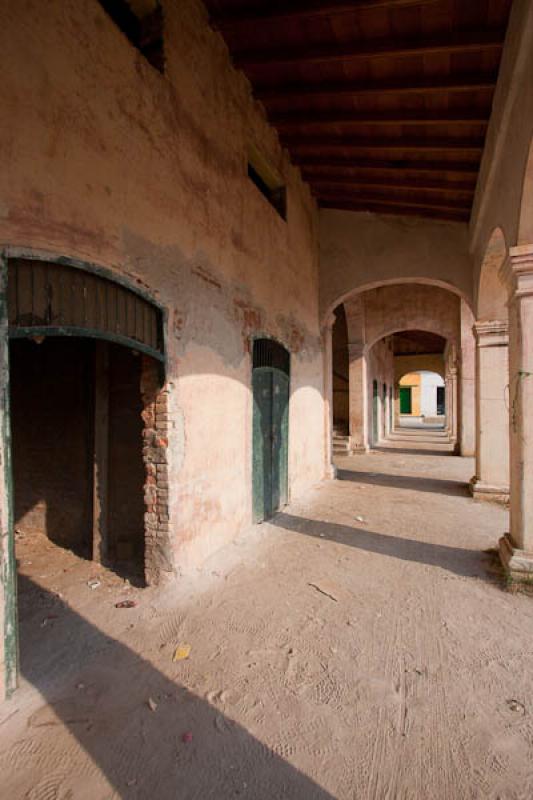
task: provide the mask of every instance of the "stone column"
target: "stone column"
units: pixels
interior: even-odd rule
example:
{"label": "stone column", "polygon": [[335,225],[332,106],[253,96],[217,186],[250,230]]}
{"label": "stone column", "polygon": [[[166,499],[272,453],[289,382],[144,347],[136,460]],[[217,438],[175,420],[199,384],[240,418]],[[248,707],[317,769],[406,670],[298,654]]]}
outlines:
{"label": "stone column", "polygon": [[448,389],[447,396],[447,402],[449,402],[449,406],[447,409],[447,429],[449,433],[450,439],[453,443],[457,443],[458,437],[458,389],[457,370],[455,366],[448,369],[446,384]]}
{"label": "stone column", "polygon": [[476,439],[476,429],[475,422],[476,412],[475,389],[475,366],[476,360],[475,353],[476,349],[473,331],[474,318],[470,309],[464,300],[461,300],[461,343],[460,376],[460,450],[461,456],[471,456],[475,455]]}
{"label": "stone column", "polygon": [[368,450],[367,407],[367,373],[366,354],[364,344],[348,344],[349,362],[349,422],[350,448],[352,452],[359,452]]}
{"label": "stone column", "polygon": [[335,317],[333,314],[326,323],[322,331],[323,348],[324,388],[324,425],[325,479],[334,479],[336,476],[336,468],[333,463],[333,366],[332,335],[333,325],[335,321]]}
{"label": "stone column", "polygon": [[509,290],[509,401],[510,451],[510,532],[500,539],[500,556],[505,568],[513,578],[533,583],[533,244],[516,246],[510,249],[508,258],[502,270]]}
{"label": "stone column", "polygon": [[506,502],[509,495],[509,414],[506,405],[506,390],[508,382],[508,324],[504,321],[480,321],[474,325],[477,346],[476,351],[476,402],[477,406],[476,443],[476,472],[471,484],[473,496],[479,499],[494,499]]}

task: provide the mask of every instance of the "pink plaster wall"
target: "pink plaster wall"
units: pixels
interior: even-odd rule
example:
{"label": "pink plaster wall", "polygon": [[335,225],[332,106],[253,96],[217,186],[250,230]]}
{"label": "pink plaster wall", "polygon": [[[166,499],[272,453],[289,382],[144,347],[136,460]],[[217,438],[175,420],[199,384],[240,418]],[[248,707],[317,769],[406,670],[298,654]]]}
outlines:
{"label": "pink plaster wall", "polygon": [[[324,476],[323,366],[318,315],[318,229],[315,203],[253,98],[247,80],[232,67],[223,39],[208,27],[205,10],[198,0],[164,2],[166,74],[161,75],[132,47],[95,0],[60,0],[42,5],[24,0],[3,4],[0,37],[2,58],[0,153],[0,240],[4,245],[96,262],[146,288],[168,311],[168,379],[170,387],[170,511],[177,569],[189,569],[242,531],[251,521],[251,364],[248,337],[258,334],[276,337],[292,351],[289,465],[290,493],[294,496]],[[247,178],[247,152],[250,142],[267,156],[286,181],[288,193],[288,222],[284,222]]]}

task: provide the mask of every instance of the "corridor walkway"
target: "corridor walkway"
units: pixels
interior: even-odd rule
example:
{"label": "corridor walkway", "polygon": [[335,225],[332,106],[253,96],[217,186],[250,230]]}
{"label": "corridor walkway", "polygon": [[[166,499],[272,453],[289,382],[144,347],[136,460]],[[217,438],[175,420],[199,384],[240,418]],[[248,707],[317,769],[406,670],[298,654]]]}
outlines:
{"label": "corridor walkway", "polygon": [[[30,557],[26,544],[19,547],[23,685],[0,718],[2,796],[14,800],[109,800],[115,798],[202,800],[241,797],[257,800],[482,799],[518,800],[533,797],[533,598],[503,592],[488,549],[506,528],[506,511],[496,506],[472,502],[466,490],[473,463],[450,455],[406,453],[401,449],[339,459],[339,480],[321,486],[210,563],[201,575],[181,580],[180,590],[139,590],[48,543]],[[173,661],[178,645],[191,645],[188,659]],[[116,609],[115,603],[126,598],[138,603],[133,609]],[[86,582],[96,576],[101,584],[92,590]]]}

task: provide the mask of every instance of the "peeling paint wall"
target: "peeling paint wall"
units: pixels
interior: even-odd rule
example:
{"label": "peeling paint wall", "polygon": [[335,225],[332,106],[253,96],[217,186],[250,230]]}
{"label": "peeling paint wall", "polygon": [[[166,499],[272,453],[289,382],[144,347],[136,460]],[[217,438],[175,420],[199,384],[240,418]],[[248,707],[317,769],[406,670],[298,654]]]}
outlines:
{"label": "peeling paint wall", "polygon": [[[166,74],[160,75],[132,46],[95,0],[62,0],[40,7],[28,0],[3,4],[0,37],[3,56],[0,192],[0,242],[12,249],[81,259],[100,265],[146,289],[167,311],[169,458],[169,512],[177,570],[195,568],[203,559],[251,523],[251,335],[277,337],[291,352],[291,389],[289,467],[290,492],[293,497],[324,476],[323,364],[319,329],[317,215],[313,199],[254,100],[245,76],[233,69],[223,39],[209,28],[205,10],[199,1],[164,2]],[[288,221],[283,221],[247,177],[247,151],[253,143],[272,163],[287,183]]]}

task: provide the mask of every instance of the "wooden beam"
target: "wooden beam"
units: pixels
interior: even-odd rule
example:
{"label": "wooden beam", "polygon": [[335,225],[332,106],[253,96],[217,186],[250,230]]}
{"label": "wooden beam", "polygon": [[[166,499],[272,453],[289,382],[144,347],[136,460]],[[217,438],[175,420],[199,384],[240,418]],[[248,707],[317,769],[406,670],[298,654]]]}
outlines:
{"label": "wooden beam", "polygon": [[378,181],[360,181],[349,175],[335,177],[321,176],[304,176],[314,189],[318,187],[319,194],[322,187],[338,187],[342,190],[350,189],[357,190],[380,189],[394,191],[403,191],[411,193],[418,191],[429,191],[455,195],[460,194],[467,194],[473,196],[475,192],[475,185],[465,186],[461,184],[425,181],[421,183],[406,179],[401,182],[384,180]]}
{"label": "wooden beam", "polygon": [[409,137],[389,138],[360,138],[349,136],[314,135],[316,136],[283,136],[283,142],[288,148],[300,151],[305,148],[324,148],[340,150],[372,150],[431,151],[454,152],[460,151],[481,154],[483,150],[483,139],[477,138],[425,138],[417,139]]}
{"label": "wooden beam", "polygon": [[401,159],[355,159],[350,156],[317,156],[308,154],[300,155],[293,151],[291,155],[293,162],[303,170],[318,168],[353,168],[368,172],[373,172],[377,170],[393,170],[401,173],[405,172],[426,174],[443,173],[454,173],[463,176],[470,175],[477,178],[479,167],[479,158],[476,162],[428,161],[420,161]]}
{"label": "wooden beam", "polygon": [[347,81],[323,83],[287,83],[277,86],[262,86],[256,82],[254,86],[255,94],[266,104],[273,103],[293,98],[304,99],[312,99],[317,97],[338,98],[349,98],[368,95],[458,93],[487,90],[494,91],[497,79],[497,73],[492,73],[487,75],[469,75],[439,78],[405,78],[394,81],[369,81],[364,83]]}
{"label": "wooden beam", "polygon": [[317,195],[319,201],[347,203],[358,205],[365,207],[370,204],[379,205],[385,207],[398,207],[417,210],[422,209],[429,209],[439,211],[457,212],[460,211],[469,212],[471,207],[470,204],[466,205],[455,203],[452,205],[433,201],[429,202],[417,201],[405,201],[402,199],[358,196],[354,197],[326,193]]}
{"label": "wooden beam", "polygon": [[95,341],[94,415],[93,487],[93,524],[92,557],[95,562],[105,564],[108,556],[108,476],[109,416],[109,351],[107,341]]}
{"label": "wooden beam", "polygon": [[368,212],[397,215],[402,216],[418,216],[442,219],[461,222],[468,222],[470,216],[470,212],[453,208],[446,209],[441,207],[437,208],[425,207],[409,207],[404,204],[362,203],[330,199],[321,199],[319,203],[320,207],[339,210],[347,210],[357,212]]}
{"label": "wooden beam", "polygon": [[233,58],[237,66],[246,70],[256,67],[286,64],[309,64],[332,63],[347,61],[365,61],[382,57],[393,58],[475,52],[490,49],[501,49],[503,45],[504,31],[500,30],[450,33],[445,36],[419,38],[406,40],[398,38],[384,40],[379,39],[348,44],[338,44],[301,48],[289,47],[262,50],[254,49],[233,53]]}
{"label": "wooden beam", "polygon": [[390,112],[368,111],[361,112],[351,111],[330,111],[326,112],[306,111],[296,111],[280,113],[273,112],[268,115],[270,120],[278,129],[289,130],[299,126],[320,125],[374,125],[378,126],[397,125],[480,125],[487,126],[490,114],[490,109],[473,111],[412,111],[406,110]]}
{"label": "wooden beam", "polygon": [[363,10],[386,8],[397,8],[429,5],[437,0],[352,0],[352,2],[322,2],[306,0],[306,2],[292,2],[290,8],[273,8],[271,4],[251,11],[245,8],[234,10],[215,12],[211,16],[214,26],[225,31],[240,25],[260,22],[274,23],[278,24],[293,19],[298,19],[333,16],[349,13],[353,14]]}

